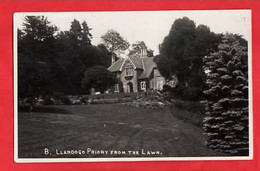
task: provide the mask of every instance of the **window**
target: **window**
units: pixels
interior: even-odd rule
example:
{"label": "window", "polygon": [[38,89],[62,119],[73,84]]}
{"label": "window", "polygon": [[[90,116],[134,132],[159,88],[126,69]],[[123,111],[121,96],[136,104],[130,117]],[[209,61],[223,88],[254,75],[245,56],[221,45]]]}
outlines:
{"label": "window", "polygon": [[158,81],[156,81],[155,89],[160,90],[162,90],[163,89],[164,81],[162,80]]}
{"label": "window", "polygon": [[143,81],[141,83],[141,90],[146,90],[146,83],[147,82]]}
{"label": "window", "polygon": [[126,68],[126,76],[132,76],[133,74],[133,72],[132,68]]}
{"label": "window", "polygon": [[115,84],[115,92],[119,92],[119,84]]}

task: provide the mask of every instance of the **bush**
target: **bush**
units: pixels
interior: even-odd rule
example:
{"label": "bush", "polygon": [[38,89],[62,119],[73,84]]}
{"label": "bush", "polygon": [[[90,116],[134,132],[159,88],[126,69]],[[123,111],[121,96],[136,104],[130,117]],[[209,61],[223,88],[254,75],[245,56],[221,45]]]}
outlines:
{"label": "bush", "polygon": [[54,104],[54,100],[52,96],[51,95],[47,95],[44,100],[44,105],[53,105]]}
{"label": "bush", "polygon": [[167,101],[165,97],[166,97],[164,93],[160,91],[156,90],[148,90],[138,96],[137,99],[138,100],[133,100],[133,102],[125,104],[127,105],[136,107],[140,107],[148,109],[162,109],[166,106],[169,105],[169,101]]}
{"label": "bush", "polygon": [[61,96],[60,101],[61,99],[62,104],[67,105],[73,104],[72,103],[68,96],[64,95],[65,96]]}
{"label": "bush", "polygon": [[136,99],[139,94],[140,93],[112,93],[111,94],[107,94],[91,95],[87,95],[83,96],[84,98],[86,97],[90,99],[113,99],[117,98],[121,99],[119,98],[130,97],[132,99]]}

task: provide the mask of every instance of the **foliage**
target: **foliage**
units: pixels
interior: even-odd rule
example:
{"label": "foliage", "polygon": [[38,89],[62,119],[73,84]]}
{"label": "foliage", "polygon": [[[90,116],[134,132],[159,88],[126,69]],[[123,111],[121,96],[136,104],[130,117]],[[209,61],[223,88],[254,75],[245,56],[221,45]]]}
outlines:
{"label": "foliage", "polygon": [[66,84],[62,84],[65,88],[64,92],[72,94],[81,92],[81,79],[82,81],[84,71],[89,67],[85,65],[86,58],[89,59],[89,65],[96,62],[95,61],[96,56],[91,54],[95,54],[96,48],[92,48],[91,41],[92,36],[90,32],[91,28],[88,27],[85,21],[82,24],[78,21],[74,19],[71,23],[70,31],[59,32],[57,36],[57,42],[56,40],[55,50],[58,54],[56,58],[58,62],[62,67],[66,76],[65,80]]}
{"label": "foliage", "polygon": [[153,57],[153,50],[149,49],[148,50],[146,45],[143,41],[139,41],[131,45],[131,49],[129,50],[129,54],[128,54],[129,56],[140,57],[141,55],[141,51],[142,49],[146,49],[147,51],[147,57]]}
{"label": "foliage", "polygon": [[155,61],[161,74],[167,79],[171,79],[175,75],[178,79],[178,85],[180,90],[184,90],[188,87],[196,87],[199,89],[205,87],[205,76],[204,72],[203,67],[202,57],[208,54],[217,47],[219,40],[219,36],[211,32],[207,26],[201,25],[196,27],[195,22],[186,17],[185,17],[180,19],[175,20],[168,35],[160,46],[160,53],[155,59]]}
{"label": "foliage", "polygon": [[80,22],[74,19],[71,24],[70,31],[58,31],[57,27],[47,20],[47,18],[43,16],[26,16],[22,28],[18,29],[18,65],[19,97],[23,98],[26,97],[36,97],[40,95],[44,97],[48,94],[52,94],[54,92],[62,92],[66,94],[78,94],[82,92],[81,83],[85,70],[95,65],[101,65],[107,67],[110,65],[111,58],[111,54],[102,43],[97,46],[91,45],[91,40],[92,36],[90,32],[91,28],[87,25],[86,21]]}
{"label": "foliage", "polygon": [[140,42],[137,42],[131,45],[131,50],[130,50],[128,55],[130,56],[139,57],[141,56],[141,51],[143,48],[147,49],[147,47],[143,41],[138,41]]}
{"label": "foliage", "polygon": [[149,109],[162,109],[169,105],[170,103],[166,100],[166,96],[163,92],[156,90],[148,90],[144,92],[137,98],[137,99],[130,103],[125,104],[131,106],[144,108]]}
{"label": "foliage", "polygon": [[45,64],[47,63],[42,63],[32,60],[29,59],[25,56],[20,56],[20,58],[18,61],[18,85],[19,83],[18,90],[18,94],[20,98],[31,97],[36,97],[40,95],[45,95],[50,93],[51,91],[49,80],[50,69],[48,65]]}
{"label": "foliage", "polygon": [[52,76],[51,64],[53,61],[52,57],[54,53],[49,49],[54,45],[55,39],[54,35],[58,29],[46,20],[47,18],[40,16],[27,16],[23,25],[23,29],[18,31],[18,81],[19,87],[18,89],[19,97],[35,97],[41,94],[48,94],[51,90],[51,84],[49,81]]}
{"label": "foliage", "polygon": [[110,52],[114,54],[118,57],[122,54],[124,53],[124,51],[128,49],[129,45],[128,41],[121,36],[117,31],[110,29],[112,30],[108,30],[101,38],[103,43]]}
{"label": "foliage", "polygon": [[220,45],[218,46],[218,50],[204,58],[205,65],[205,69],[207,72],[207,81],[206,79],[207,88],[204,93],[207,99],[204,101],[206,114],[203,125],[204,131],[208,138],[207,143],[210,148],[226,153],[234,155],[248,155],[248,141],[249,143],[248,134],[248,69],[247,42],[238,35],[229,34],[225,34]]}
{"label": "foliage", "polygon": [[54,104],[54,100],[51,95],[47,95],[44,100],[44,105],[53,105]]}
{"label": "foliage", "polygon": [[88,90],[93,87],[94,88],[98,91],[103,92],[107,89],[113,85],[117,82],[116,75],[107,70],[105,67],[96,65],[90,68],[85,71],[83,80],[82,81],[82,86],[83,88]]}
{"label": "foliage", "polygon": [[138,93],[124,93],[120,92],[122,93],[115,93],[107,94],[91,95],[87,95],[87,98],[92,99],[113,99],[118,98],[118,99],[126,97],[130,97],[132,99],[136,99],[138,95]]}
{"label": "foliage", "polygon": [[61,103],[65,105],[69,105],[72,104],[72,103],[68,96],[64,95],[60,97],[60,99]]}
{"label": "foliage", "polygon": [[52,25],[51,24],[47,19],[46,17],[42,16],[27,16],[25,17],[25,21],[23,24],[23,31],[25,34],[26,38],[32,40],[44,42],[46,39],[52,39],[54,34],[57,30],[57,27]]}

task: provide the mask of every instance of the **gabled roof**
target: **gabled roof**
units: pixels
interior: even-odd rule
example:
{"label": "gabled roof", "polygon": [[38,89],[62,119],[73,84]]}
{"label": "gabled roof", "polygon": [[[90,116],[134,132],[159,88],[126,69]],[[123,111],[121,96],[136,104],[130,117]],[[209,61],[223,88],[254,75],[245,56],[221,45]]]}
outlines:
{"label": "gabled roof", "polygon": [[153,57],[149,57],[145,58],[142,58],[144,67],[144,70],[138,78],[139,79],[149,78],[154,68],[157,68],[157,66],[153,59]]}
{"label": "gabled roof", "polygon": [[140,69],[144,69],[143,66],[142,62],[142,58],[132,57],[128,57],[132,62],[134,64],[136,68]]}
{"label": "gabled roof", "polygon": [[124,59],[120,59],[118,60],[107,69],[111,72],[121,71],[120,70],[120,69],[124,61]]}
{"label": "gabled roof", "polygon": [[128,57],[124,59],[121,59],[117,60],[114,64],[109,67],[108,69],[110,72],[114,72],[121,71],[122,68],[126,60],[129,59],[133,64],[135,68],[135,69],[139,69],[143,70],[138,78],[138,79],[142,79],[149,78],[151,74],[152,73],[154,68],[157,68],[157,66],[155,62],[153,57],[140,58],[134,57]]}

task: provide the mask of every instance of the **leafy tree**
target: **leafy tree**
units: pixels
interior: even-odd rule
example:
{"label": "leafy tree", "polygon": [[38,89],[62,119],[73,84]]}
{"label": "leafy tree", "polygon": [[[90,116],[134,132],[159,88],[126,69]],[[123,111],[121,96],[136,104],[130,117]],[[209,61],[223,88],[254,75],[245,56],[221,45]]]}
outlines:
{"label": "leafy tree", "polygon": [[57,27],[50,24],[52,23],[48,21],[46,17],[42,16],[26,16],[24,20],[25,20],[23,24],[23,31],[28,39],[40,41],[43,41],[49,38],[53,38],[54,34],[57,30]]}
{"label": "leafy tree", "polygon": [[80,50],[80,55],[82,63],[87,67],[85,68],[87,68],[91,67],[95,65],[99,65],[103,66],[108,67],[111,65],[111,54],[106,48],[103,44],[101,44],[97,46],[89,45],[87,46],[83,46]]}
{"label": "leafy tree", "polygon": [[88,45],[92,44],[91,43],[92,35],[90,32],[92,29],[93,28],[89,28],[89,27],[86,22],[87,21],[83,21],[82,26],[82,35],[81,33],[82,37],[81,35],[82,39],[82,43]]}
{"label": "leafy tree", "polygon": [[196,35],[196,27],[194,21],[191,20],[186,17],[183,17],[185,18],[175,20],[170,31],[168,36],[166,36],[163,42],[160,47],[160,55],[158,59],[158,68],[161,72],[162,75],[167,78],[171,78],[173,74],[178,77],[179,84],[180,82],[184,88],[187,83],[187,81],[189,73],[189,68],[191,64],[191,54],[189,53],[189,49]]}
{"label": "leafy tree", "polygon": [[87,25],[86,21],[83,21],[81,25],[80,22],[78,20],[74,19],[71,23],[71,27],[69,32],[67,32],[69,35],[70,40],[71,38],[71,44],[72,42],[74,47],[75,47],[83,45],[91,45],[92,34],[90,32],[92,29]]}
{"label": "leafy tree", "polygon": [[154,55],[154,50],[150,49],[147,49],[147,57],[153,57]]}
{"label": "leafy tree", "polygon": [[108,50],[104,44],[100,44],[98,45],[97,46],[97,47],[100,52],[100,60],[99,58],[100,65],[105,66],[107,69],[111,64],[111,59],[110,61],[112,53],[108,51]]}
{"label": "leafy tree", "polygon": [[130,56],[139,57],[141,56],[141,51],[144,47],[147,51],[147,57],[153,57],[153,50],[149,49],[148,50],[146,44],[142,41],[137,41],[137,42],[131,45],[132,46],[130,50],[128,55]]}
{"label": "leafy tree", "polygon": [[132,45],[132,46],[131,50],[130,50],[128,55],[130,56],[139,57],[141,56],[141,50],[145,48],[146,50],[147,48],[146,44],[142,41],[139,41],[133,44]]}
{"label": "leafy tree", "polygon": [[238,35],[230,34],[225,34],[222,39],[222,41],[219,45],[217,50],[204,58],[205,68],[207,72],[207,78],[206,83],[207,87],[204,92],[206,96],[206,100],[204,101],[206,114],[203,125],[204,130],[207,137],[207,143],[210,148],[232,155],[248,155],[249,150],[248,141],[249,143],[248,134],[248,61],[248,55],[247,42]]}
{"label": "leafy tree", "polygon": [[81,93],[81,81],[83,77],[84,72],[87,68],[96,64],[98,59],[93,55],[95,48],[92,48],[91,41],[92,36],[90,32],[91,28],[90,29],[85,21],[81,24],[75,19],[71,22],[71,26],[69,31],[60,32],[57,36],[56,47],[55,47],[57,54],[57,60],[59,64],[65,73],[66,77],[65,79],[67,83],[64,85],[67,92],[71,94],[76,94]]}
{"label": "leafy tree", "polygon": [[23,24],[23,28],[18,30],[18,81],[19,97],[32,97],[37,96],[41,94],[51,93],[50,84],[49,80],[51,80],[52,72],[51,68],[52,68],[51,64],[55,63],[53,58],[54,54],[53,46],[55,42],[55,34],[57,30],[56,26],[54,26],[48,21],[46,17],[40,16],[26,16]]}
{"label": "leafy tree", "polygon": [[82,81],[82,86],[83,88],[88,90],[93,87],[94,88],[102,93],[107,89],[113,85],[117,82],[116,75],[107,70],[108,69],[102,66],[97,65],[90,68],[85,71],[83,80]]}
{"label": "leafy tree", "polygon": [[[205,79],[203,67],[202,57],[208,54],[217,47],[219,40],[219,36],[211,32],[209,28],[203,25],[196,27],[195,22],[186,17],[180,19],[175,20],[168,35],[165,38],[159,49],[160,53],[155,60],[161,73],[166,79],[170,79],[175,75],[178,79],[178,86],[181,94],[201,94],[199,93],[205,85]],[[199,91],[197,92],[191,92],[183,93],[183,91]],[[196,97],[199,98],[199,96]]]}
{"label": "leafy tree", "polygon": [[101,38],[102,38],[102,42],[106,47],[112,54],[113,55],[119,56],[124,53],[124,51],[128,49],[129,45],[128,41],[121,36],[117,31],[113,30],[108,30],[108,32],[104,34]]}
{"label": "leafy tree", "polygon": [[19,98],[32,97],[37,97],[40,95],[44,95],[48,94],[52,92],[50,82],[49,84],[50,74],[50,69],[48,65],[46,63],[42,62],[38,62],[28,59],[28,57],[24,56],[20,56],[20,58],[18,61],[18,94]]}

